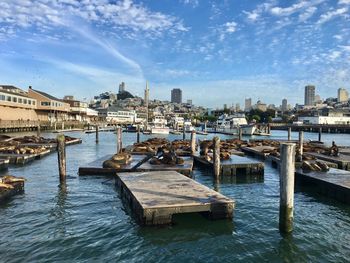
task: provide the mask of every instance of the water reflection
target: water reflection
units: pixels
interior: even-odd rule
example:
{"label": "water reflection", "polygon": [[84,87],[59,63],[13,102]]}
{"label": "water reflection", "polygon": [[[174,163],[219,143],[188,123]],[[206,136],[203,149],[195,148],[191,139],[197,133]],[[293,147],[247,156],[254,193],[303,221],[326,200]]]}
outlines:
{"label": "water reflection", "polygon": [[67,233],[66,229],[68,214],[66,210],[67,192],[67,183],[63,183],[58,186],[58,191],[56,197],[55,196],[56,202],[55,207],[52,209],[50,214],[53,219],[55,223],[56,229],[56,233],[59,235],[64,235]]}
{"label": "water reflection", "polygon": [[288,233],[290,234],[281,234],[282,238],[279,243],[278,248],[278,252],[279,256],[282,260],[282,262],[292,263],[295,262],[307,262],[308,257],[304,251],[304,249],[300,249],[296,243],[292,233]]}

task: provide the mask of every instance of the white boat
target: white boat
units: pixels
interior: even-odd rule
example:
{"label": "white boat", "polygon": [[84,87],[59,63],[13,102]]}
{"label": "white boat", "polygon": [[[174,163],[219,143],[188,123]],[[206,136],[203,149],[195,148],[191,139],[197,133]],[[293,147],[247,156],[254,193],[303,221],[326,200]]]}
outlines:
{"label": "white boat", "polygon": [[244,114],[238,114],[232,115],[222,114],[218,119],[216,125],[217,130],[222,130],[226,132],[231,132],[235,134],[238,134],[240,128],[242,131],[242,135],[253,135],[256,130],[256,125],[254,124],[248,124]]}
{"label": "white boat", "polygon": [[195,130],[195,129],[192,125],[191,121],[186,121],[185,120],[184,125],[185,132],[191,132]]}
{"label": "white boat", "polygon": [[153,121],[150,126],[151,126],[151,134],[169,134],[169,127],[166,126],[167,122],[165,118],[162,116],[155,116],[153,119]]}

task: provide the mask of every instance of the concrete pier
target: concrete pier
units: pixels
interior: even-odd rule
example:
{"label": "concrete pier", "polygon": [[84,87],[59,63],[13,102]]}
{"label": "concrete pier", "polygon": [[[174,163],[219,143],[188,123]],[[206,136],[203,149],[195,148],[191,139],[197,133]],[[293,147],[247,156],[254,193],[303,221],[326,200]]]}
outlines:
{"label": "concrete pier", "polygon": [[120,173],[117,174],[116,183],[123,199],[131,208],[136,217],[138,222],[142,225],[153,225],[170,224],[172,221],[172,214],[178,214],[200,212],[208,216],[212,219],[216,219],[233,218],[234,201],[213,190],[206,187],[185,176],[173,171],[167,172],[152,172]]}

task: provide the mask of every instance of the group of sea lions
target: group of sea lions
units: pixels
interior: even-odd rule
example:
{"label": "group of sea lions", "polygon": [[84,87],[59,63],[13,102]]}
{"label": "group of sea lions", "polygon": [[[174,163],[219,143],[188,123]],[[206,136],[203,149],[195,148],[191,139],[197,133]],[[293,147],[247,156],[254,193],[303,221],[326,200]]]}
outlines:
{"label": "group of sea lions", "polygon": [[[236,139],[229,139],[231,140],[221,141],[220,144],[220,159],[223,160],[229,160],[231,157],[231,151],[234,150],[239,150],[241,146],[245,145],[244,141],[243,141]],[[204,140],[199,142],[200,150],[200,155],[208,161],[212,161],[212,157],[207,153],[212,153],[214,148],[213,143],[211,140]]]}
{"label": "group of sea lions", "polygon": [[120,169],[122,165],[128,164],[132,159],[132,157],[130,153],[125,152],[121,152],[112,156],[111,158],[103,162],[103,168],[107,168]]}
{"label": "group of sea lions", "polygon": [[21,177],[17,177],[9,175],[7,175],[0,178],[0,191],[4,189],[7,190],[15,189],[14,188],[13,184],[19,182],[24,182],[25,180],[25,179]]}
{"label": "group of sea lions", "polygon": [[156,153],[158,148],[165,145],[170,143],[167,139],[161,138],[151,138],[146,141],[138,143],[134,143],[133,147],[132,148],[132,152],[151,153]]}
{"label": "group of sea lions", "polygon": [[319,161],[312,162],[308,161],[303,161],[301,168],[302,168],[303,172],[309,172],[314,171],[321,172],[325,172],[329,171],[329,168],[327,164],[323,162]]}
{"label": "group of sea lions", "polygon": [[158,148],[156,156],[152,157],[151,161],[150,159],[150,164],[155,165],[159,165],[163,164],[172,165],[180,164],[180,165],[184,163],[184,159],[180,157],[178,157],[176,153],[174,148],[170,145],[166,145],[168,146],[163,146]]}

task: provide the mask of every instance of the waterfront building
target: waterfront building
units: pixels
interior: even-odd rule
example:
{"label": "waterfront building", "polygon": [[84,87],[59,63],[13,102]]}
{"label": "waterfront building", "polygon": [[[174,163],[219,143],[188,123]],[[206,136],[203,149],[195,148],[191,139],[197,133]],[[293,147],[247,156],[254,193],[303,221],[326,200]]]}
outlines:
{"label": "waterfront building", "polygon": [[136,121],[136,112],[133,110],[125,110],[119,107],[115,106],[109,106],[111,107],[101,109],[97,109],[99,118],[106,120],[108,122],[115,124],[134,124]]}
{"label": "waterfront building", "polygon": [[26,92],[21,89],[14,86],[8,85],[0,85],[0,120],[3,121],[19,120],[32,121],[36,121],[38,118],[37,114],[35,110],[37,105],[37,100],[29,97],[27,92]]}
{"label": "waterfront building", "polygon": [[252,108],[252,99],[250,98],[246,98],[245,101],[245,111],[247,112],[251,110]]}
{"label": "waterfront building", "polygon": [[305,85],[305,89],[304,104],[306,106],[313,106],[315,103],[315,86],[313,85],[307,85],[306,87]]}
{"label": "waterfront building", "polygon": [[74,96],[65,96],[63,100],[64,102],[69,104],[70,106],[69,120],[82,121],[87,121],[87,113],[88,103],[77,100],[74,99]]}
{"label": "waterfront building", "polygon": [[180,89],[173,89],[171,92],[171,102],[174,103],[182,103],[182,90]]}
{"label": "waterfront building", "polygon": [[41,91],[33,89],[29,85],[28,95],[31,99],[35,99],[37,101],[36,110],[37,116],[40,121],[48,121],[52,122],[69,120],[68,115],[70,111],[70,105],[59,99],[53,96]]}
{"label": "waterfront building", "polygon": [[288,104],[287,99],[283,99],[282,101],[282,105],[281,108],[282,112],[284,112],[288,110]]}
{"label": "waterfront building", "polygon": [[349,98],[349,95],[347,90],[343,88],[339,88],[338,91],[338,99],[337,101],[341,103],[348,102]]}

